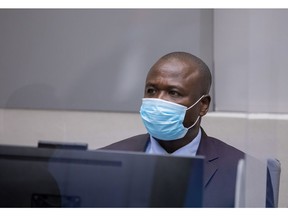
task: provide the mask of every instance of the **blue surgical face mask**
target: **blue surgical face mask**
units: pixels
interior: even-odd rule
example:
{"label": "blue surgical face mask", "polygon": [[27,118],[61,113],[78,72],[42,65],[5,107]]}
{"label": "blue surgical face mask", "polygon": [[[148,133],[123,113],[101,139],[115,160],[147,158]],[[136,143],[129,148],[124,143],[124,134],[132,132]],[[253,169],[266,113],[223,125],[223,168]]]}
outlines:
{"label": "blue surgical face mask", "polygon": [[198,116],[195,122],[188,128],[184,127],[183,123],[186,113],[186,111],[190,109],[196,105],[201,99],[208,95],[203,95],[200,99],[196,101],[193,105],[187,108],[187,107],[179,104],[164,100],[155,98],[142,98],[142,105],[140,109],[140,113],[144,124],[149,134],[156,138],[160,140],[174,140],[179,139],[184,137],[190,128],[194,127],[199,120],[200,116]]}

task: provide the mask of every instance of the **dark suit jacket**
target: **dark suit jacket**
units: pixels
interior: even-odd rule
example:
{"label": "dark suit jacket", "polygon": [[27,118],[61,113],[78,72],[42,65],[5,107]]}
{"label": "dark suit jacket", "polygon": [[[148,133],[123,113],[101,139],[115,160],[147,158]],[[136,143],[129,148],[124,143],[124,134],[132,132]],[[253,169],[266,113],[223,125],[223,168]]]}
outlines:
{"label": "dark suit jacket", "polygon": [[[203,198],[204,207],[234,207],[235,186],[236,180],[237,167],[239,159],[244,158],[245,154],[241,151],[215,138],[207,136],[203,129],[201,128],[202,132],[202,136],[199,147],[196,154],[205,156],[204,175],[204,200]],[[149,134],[143,134],[136,136],[118,142],[102,148],[104,150],[115,150],[128,151],[145,152],[149,139]],[[267,179],[267,192],[266,207],[273,207],[273,193],[270,175],[268,172]]]}

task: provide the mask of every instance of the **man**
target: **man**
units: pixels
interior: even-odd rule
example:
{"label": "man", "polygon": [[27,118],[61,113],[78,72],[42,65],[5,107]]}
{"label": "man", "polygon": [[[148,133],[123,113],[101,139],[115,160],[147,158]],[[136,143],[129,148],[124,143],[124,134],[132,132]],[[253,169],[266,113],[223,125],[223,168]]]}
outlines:
{"label": "man", "polygon": [[[143,122],[149,134],[140,135],[120,141],[103,148],[107,150],[139,151],[154,154],[189,155],[201,155],[205,156],[204,182],[204,207],[234,207],[235,185],[238,160],[245,157],[243,152],[217,139],[207,136],[203,129],[200,127],[201,119],[208,111],[211,99],[209,93],[212,80],[210,71],[206,64],[199,58],[191,54],[183,52],[173,52],[162,57],[155,63],[147,74],[144,97],[142,101],[140,112]],[[268,206],[273,206],[273,195],[272,195],[270,178],[268,178],[269,189],[266,204]]]}

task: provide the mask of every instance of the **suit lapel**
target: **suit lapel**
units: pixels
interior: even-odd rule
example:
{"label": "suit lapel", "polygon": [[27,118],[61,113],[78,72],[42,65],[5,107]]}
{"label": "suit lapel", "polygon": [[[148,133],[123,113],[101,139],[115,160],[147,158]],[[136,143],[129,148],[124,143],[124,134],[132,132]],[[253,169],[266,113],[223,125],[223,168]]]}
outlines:
{"label": "suit lapel", "polygon": [[215,145],[210,141],[208,136],[206,134],[202,128],[201,129],[202,135],[198,150],[197,151],[196,155],[201,155],[205,157],[204,168],[205,168],[204,173],[204,187],[206,187],[212,179],[215,174],[216,173],[218,168],[218,164],[217,164],[219,156],[217,152],[217,149],[215,149]]}
{"label": "suit lapel", "polygon": [[139,152],[137,151],[144,152],[145,152],[150,138],[150,135],[148,134],[142,134],[144,135],[139,135],[139,139],[136,139],[134,145],[134,149],[132,150]]}
{"label": "suit lapel", "polygon": [[149,134],[142,134],[140,135],[139,135],[125,139],[107,146],[106,146],[100,149],[104,150],[114,150],[138,152],[145,152],[149,139]]}
{"label": "suit lapel", "polygon": [[[213,141],[208,137],[202,128],[201,127],[202,133],[202,135],[198,150],[197,151],[196,155],[201,155],[205,157],[204,172],[204,186],[206,187],[212,179],[216,172],[217,172],[218,166],[218,159],[219,157],[217,149],[215,145],[213,145]],[[123,140],[113,144],[109,146],[104,147],[103,149],[117,150],[132,151],[141,152],[145,152],[148,142],[150,137],[149,134],[143,134],[141,135],[135,136],[126,140]]]}
{"label": "suit lapel", "polygon": [[[216,147],[213,143],[213,142],[207,135],[203,129],[201,128],[202,135],[198,150],[197,151],[196,155],[201,155],[205,157],[204,166],[204,187],[206,187],[213,178],[213,177],[217,171],[218,167],[218,163],[219,155]],[[145,151],[147,144],[149,140],[149,134],[145,134],[140,136],[135,143],[134,147],[134,151]]]}

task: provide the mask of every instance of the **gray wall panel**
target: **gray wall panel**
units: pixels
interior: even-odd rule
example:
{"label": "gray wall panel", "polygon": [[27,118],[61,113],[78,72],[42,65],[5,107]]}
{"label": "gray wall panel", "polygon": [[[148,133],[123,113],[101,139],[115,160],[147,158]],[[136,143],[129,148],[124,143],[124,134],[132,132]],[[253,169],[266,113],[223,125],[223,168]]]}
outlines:
{"label": "gray wall panel", "polygon": [[13,10],[1,9],[0,14],[0,108],[7,108],[82,110],[129,111],[138,111],[143,93],[145,76],[151,65],[162,55],[172,51],[179,50],[191,52],[202,58],[212,67],[213,51],[213,10],[201,10],[197,9],[185,10],[155,10],[135,9],[131,10],[113,9],[66,10],[30,9]]}
{"label": "gray wall panel", "polygon": [[288,86],[286,83],[288,79],[288,75],[287,71],[288,65],[287,57],[288,43],[288,30],[287,26],[288,14],[288,9],[225,9],[214,11],[214,47],[215,69],[215,91],[216,111],[248,112],[249,113],[288,113]]}

